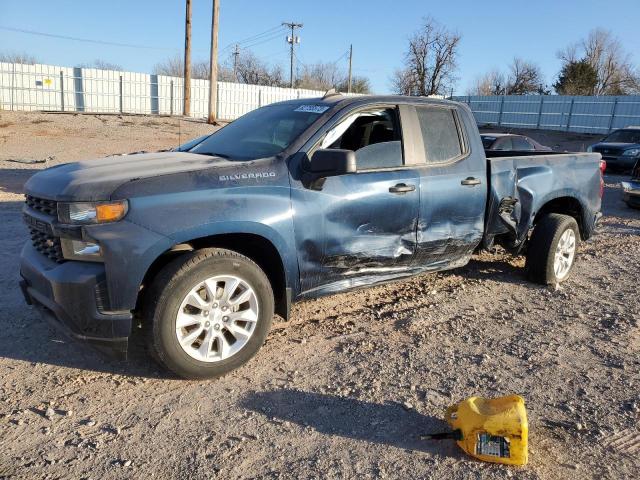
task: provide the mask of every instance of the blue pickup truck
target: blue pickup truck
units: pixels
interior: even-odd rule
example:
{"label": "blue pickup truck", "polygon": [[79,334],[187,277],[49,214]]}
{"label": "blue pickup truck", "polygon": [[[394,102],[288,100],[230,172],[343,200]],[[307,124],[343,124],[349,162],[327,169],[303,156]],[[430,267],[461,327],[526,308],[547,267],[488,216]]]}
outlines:
{"label": "blue pickup truck", "polygon": [[500,245],[514,254],[527,254],[526,270],[530,280],[543,284],[562,282],[570,275],[579,242],[592,236],[600,215],[603,180],[600,153],[571,154],[498,152],[499,158],[487,158],[471,111],[462,104],[435,99],[387,96],[346,97],[329,93],[322,98],[287,101],[256,109],[184,150],[119,156],[56,166],[33,175],[25,185],[26,201],[22,214],[32,236],[21,253],[21,286],[26,300],[71,335],[124,356],[133,325],[139,323],[147,333],[151,354],[164,366],[184,378],[216,377],[238,367],[255,355],[265,340],[275,312],[287,320],[292,302],[465,265],[475,250]]}

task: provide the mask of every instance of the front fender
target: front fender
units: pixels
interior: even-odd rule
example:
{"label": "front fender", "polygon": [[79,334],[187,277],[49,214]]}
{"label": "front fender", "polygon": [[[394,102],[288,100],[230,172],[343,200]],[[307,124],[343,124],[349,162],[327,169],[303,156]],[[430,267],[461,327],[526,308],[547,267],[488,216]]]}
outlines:
{"label": "front fender", "polygon": [[[175,244],[184,243],[203,238],[228,234],[250,234],[259,236],[266,239],[275,247],[279,254],[284,268],[286,286],[292,288],[294,295],[299,292],[299,284],[297,252],[292,244],[293,234],[293,228],[291,222],[292,212],[285,212],[277,223],[282,227],[277,229],[268,224],[248,221],[225,221],[208,223],[183,231],[177,232],[171,236]],[[287,232],[291,235],[288,239],[280,232]]]}

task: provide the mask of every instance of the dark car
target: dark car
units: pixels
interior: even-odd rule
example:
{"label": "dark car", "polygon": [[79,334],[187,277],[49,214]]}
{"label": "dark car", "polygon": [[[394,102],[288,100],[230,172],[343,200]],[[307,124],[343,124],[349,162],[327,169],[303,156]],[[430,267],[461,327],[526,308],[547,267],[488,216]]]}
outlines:
{"label": "dark car", "polygon": [[612,170],[623,170],[627,171],[631,170],[640,158],[640,127],[637,126],[616,130],[607,136],[600,142],[589,147],[587,151],[600,153],[606,162],[608,168]]}
{"label": "dark car", "polygon": [[544,151],[548,152],[553,150],[551,148],[543,145],[528,137],[521,135],[501,133],[493,133],[489,134],[482,134],[481,137],[483,145],[485,150],[496,151]]}
{"label": "dark car", "polygon": [[640,209],[640,160],[638,160],[633,168],[630,181],[626,182],[620,182],[623,190],[623,199],[629,207],[636,208]]}

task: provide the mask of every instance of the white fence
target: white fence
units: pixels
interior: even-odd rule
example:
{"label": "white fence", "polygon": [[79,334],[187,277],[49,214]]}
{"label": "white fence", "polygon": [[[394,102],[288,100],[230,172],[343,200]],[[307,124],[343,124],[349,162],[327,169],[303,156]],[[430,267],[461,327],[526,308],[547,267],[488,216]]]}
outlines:
{"label": "white fence", "polygon": [[[64,67],[37,64],[29,65],[0,62],[0,110],[30,110],[178,115],[182,113],[183,95],[183,79],[179,77],[75,67]],[[614,129],[634,125],[640,125],[640,96],[531,96],[460,96],[453,99],[469,104],[479,125],[558,130],[586,133],[607,133]],[[296,89],[218,82],[217,118],[232,120],[258,107],[282,100],[323,96],[323,91]],[[191,83],[191,116],[201,118],[208,116],[208,97],[209,81],[193,79]]]}
{"label": "white fence", "polygon": [[631,125],[640,125],[640,96],[584,96],[532,95],[526,96],[513,95],[509,96],[460,96],[453,99],[468,104],[473,112],[478,125],[493,125],[497,126],[539,129],[560,130],[582,133],[607,133],[614,129],[621,128]]}
{"label": "white fence", "polygon": [[[37,64],[29,65],[0,62],[0,110],[55,111],[180,115],[183,107],[183,79],[179,77],[75,67],[64,67]],[[322,96],[326,92],[320,91],[217,82],[217,118],[232,120],[260,106],[284,100]],[[191,116],[200,118],[208,116],[209,80],[191,79]]]}

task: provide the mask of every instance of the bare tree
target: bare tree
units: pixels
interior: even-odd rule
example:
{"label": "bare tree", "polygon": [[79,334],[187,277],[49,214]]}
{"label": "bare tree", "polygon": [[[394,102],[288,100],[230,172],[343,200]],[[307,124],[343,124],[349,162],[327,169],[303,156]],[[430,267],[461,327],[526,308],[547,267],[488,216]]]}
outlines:
{"label": "bare tree", "polygon": [[83,68],[92,68],[104,70],[112,70],[121,71],[122,67],[118,64],[108,62],[100,59],[97,59],[92,62],[79,64],[76,66]]}
{"label": "bare tree", "polygon": [[618,39],[609,31],[601,29],[593,29],[585,39],[558,52],[558,57],[563,61],[563,68],[569,64],[578,62],[585,59],[596,72],[597,80],[594,91],[594,95],[614,95],[636,93],[640,91],[640,76],[636,68],[632,63],[629,56]]}
{"label": "bare tree", "polygon": [[457,33],[448,30],[431,17],[427,17],[423,21],[422,27],[410,37],[408,49],[405,54],[404,67],[394,73],[391,82],[397,93],[422,96],[447,94],[456,80],[455,73],[457,66],[457,57],[461,36]]}
{"label": "bare tree", "polygon": [[333,88],[337,88],[338,84],[344,80],[344,74],[335,63],[324,63],[320,62],[314,64],[304,65],[301,70],[296,81],[296,87],[301,88],[319,90],[327,90]]}
{"label": "bare tree", "polygon": [[477,78],[473,87],[468,90],[468,95],[482,95],[486,96],[497,95],[505,95],[506,83],[505,75],[497,69],[489,72]]}
{"label": "bare tree", "polygon": [[[371,93],[371,87],[369,79],[363,76],[356,76],[352,76],[351,87],[351,92],[361,94],[367,94]],[[346,92],[348,89],[348,77],[346,76],[337,84],[336,89],[341,92]]]}
{"label": "bare tree", "polygon": [[420,95],[417,91],[416,84],[414,77],[412,73],[409,69],[403,68],[401,69],[396,69],[393,74],[390,81],[392,86],[393,91],[401,95]]}
{"label": "bare tree", "polygon": [[258,58],[252,52],[245,50],[239,55],[236,70],[237,82],[256,85],[277,86],[285,86],[284,73],[281,66],[269,66]]}
{"label": "bare tree", "polygon": [[516,57],[510,66],[510,72],[506,86],[505,93],[509,95],[515,95],[540,94],[545,92],[542,73],[538,65],[520,58]]}
{"label": "bare tree", "polygon": [[13,63],[32,65],[38,62],[35,57],[31,55],[25,53],[9,52],[0,53],[0,62]]}
{"label": "bare tree", "polygon": [[[178,77],[182,77],[184,73],[184,59],[180,54],[168,58],[157,64],[153,68],[153,74]],[[191,77],[194,79],[209,79],[210,74],[209,61],[197,61],[192,63],[191,68]],[[231,70],[227,67],[223,65],[218,65],[218,81],[232,82],[236,81]]]}

